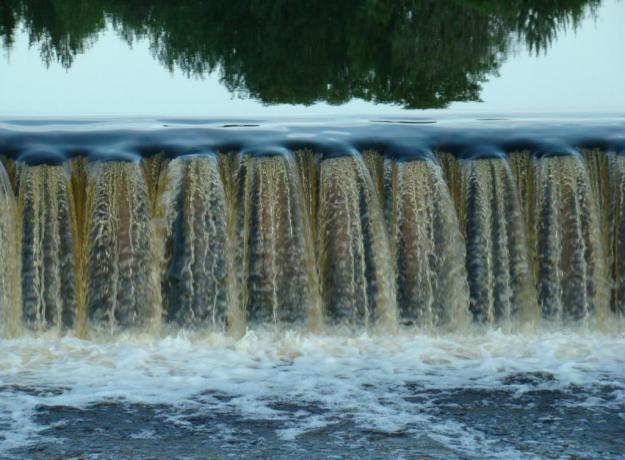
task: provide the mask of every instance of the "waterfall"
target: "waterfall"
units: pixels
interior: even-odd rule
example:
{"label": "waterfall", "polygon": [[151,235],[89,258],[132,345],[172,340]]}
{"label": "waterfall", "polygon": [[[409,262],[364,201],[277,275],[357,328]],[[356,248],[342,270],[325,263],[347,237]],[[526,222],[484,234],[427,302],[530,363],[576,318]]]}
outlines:
{"label": "waterfall", "polygon": [[625,157],[613,152],[594,150],[545,154],[517,151],[495,157],[458,158],[443,151],[416,157],[384,154],[371,150],[360,153],[325,154],[309,150],[289,151],[277,146],[260,151],[211,152],[173,157],[160,154],[133,160],[90,160],[80,156],[51,164],[3,159],[0,169],[0,308],[4,335],[16,335],[22,330],[88,333],[129,329],[156,331],[162,327],[225,330],[238,334],[257,326],[322,328],[328,326],[393,330],[397,325],[458,330],[471,321],[486,324],[533,324],[537,321],[601,323],[612,314],[625,315]]}
{"label": "waterfall", "polygon": [[211,326],[223,328],[227,322],[229,306],[235,309],[234,303],[237,299],[232,297],[233,257],[233,245],[228,231],[227,206],[224,189],[219,170],[217,158],[213,155],[180,157],[172,161],[164,174],[163,197],[167,232],[164,253],[164,265],[161,277],[163,310],[166,321],[189,327]]}
{"label": "waterfall", "polygon": [[315,310],[320,308],[312,248],[312,233],[296,163],[290,153],[280,152],[260,155],[247,154],[243,156],[239,174],[245,175],[241,187],[241,201],[239,205],[239,243],[242,250],[241,265],[243,302],[249,323],[304,323],[316,316]]}
{"label": "waterfall", "polygon": [[21,222],[22,234],[21,242],[22,252],[22,316],[24,324],[33,329],[42,330],[49,328],[71,329],[75,323],[77,314],[76,269],[75,259],[77,252],[75,237],[76,216],[69,172],[65,166],[41,165],[31,166],[23,164],[18,171],[19,189],[19,206],[22,218]]}
{"label": "waterfall", "polygon": [[378,191],[367,168],[360,157],[351,155],[322,160],[320,168],[318,230],[320,276],[324,307],[327,316],[332,322],[367,325],[379,320],[387,325],[395,320],[395,295],[389,246]]}
{"label": "waterfall", "polygon": [[21,258],[19,254],[19,215],[15,198],[9,177],[4,166],[0,162],[0,287],[0,324],[6,336],[13,336],[19,333],[21,316]]}
{"label": "waterfall", "polygon": [[609,184],[609,200],[607,204],[609,211],[609,218],[608,222],[610,231],[608,237],[609,257],[608,259],[614,275],[614,285],[612,293],[612,306],[613,310],[621,315],[625,315],[625,156],[612,154],[609,157],[609,174],[607,182],[605,179],[605,174],[602,178],[604,183]]}
{"label": "waterfall", "polygon": [[539,158],[534,161],[536,183],[534,195],[535,248],[538,296],[543,317],[558,320],[571,320],[588,319],[593,313],[597,319],[603,318],[609,309],[609,282],[605,264],[606,255],[601,234],[606,228],[600,228],[601,221],[595,194],[586,164],[580,155],[563,155]]}
{"label": "waterfall", "polygon": [[88,319],[92,324],[112,329],[119,327],[146,327],[160,314],[160,303],[157,298],[157,288],[155,281],[156,269],[152,246],[152,228],[150,221],[148,194],[144,178],[139,164],[135,162],[99,162],[91,166],[87,187],[87,239],[85,243],[86,269],[86,307]]}
{"label": "waterfall", "polygon": [[500,321],[508,321],[517,316],[527,320],[533,316],[532,311],[536,305],[536,296],[530,272],[524,215],[517,192],[517,187],[511,170],[506,159],[477,159],[464,162],[462,184],[466,234],[468,279],[471,293],[471,311],[478,321],[490,323]]}
{"label": "waterfall", "polygon": [[424,326],[438,326],[453,323],[460,325],[466,322],[469,296],[465,266],[465,247],[447,185],[443,179],[441,170],[436,162],[427,160],[392,162],[388,176],[389,186],[389,229],[396,274],[397,300],[400,318],[404,322],[412,322]]}

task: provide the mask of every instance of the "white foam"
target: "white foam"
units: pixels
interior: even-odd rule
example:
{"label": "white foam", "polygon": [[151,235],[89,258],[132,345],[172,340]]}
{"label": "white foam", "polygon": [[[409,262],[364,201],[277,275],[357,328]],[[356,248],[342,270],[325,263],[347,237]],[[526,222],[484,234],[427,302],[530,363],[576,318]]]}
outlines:
{"label": "white foam", "polygon": [[133,439],[139,439],[143,440],[148,439],[157,439],[158,437],[155,432],[156,431],[147,429],[143,429],[135,433],[132,433],[128,436]]}
{"label": "white foam", "polygon": [[[336,423],[336,419],[346,419],[363,428],[388,433],[414,432],[427,429],[430,437],[460,452],[482,452],[491,442],[486,435],[456,422],[435,420],[404,399],[412,393],[432,389],[480,388],[484,389],[505,387],[521,394],[531,388],[565,389],[571,385],[594,387],[610,385],[611,399],[593,393],[582,403],[596,405],[622,404],[625,397],[625,335],[615,333],[566,330],[507,333],[495,330],[453,335],[424,335],[405,330],[394,336],[377,336],[364,334],[320,335],[290,331],[249,331],[240,341],[218,334],[180,334],[163,338],[121,336],[113,340],[86,341],[75,338],[29,337],[0,341],[0,424],[7,426],[5,439],[1,441],[0,452],[39,441],[41,427],[33,422],[36,405],[57,405],[83,408],[97,402],[117,400],[135,403],[176,405],[192,411],[221,410],[252,419],[283,420],[283,424],[277,433],[283,440],[297,443],[298,436]],[[532,383],[510,378],[529,373],[548,377]],[[293,404],[297,409],[289,412],[275,406],[277,402]],[[139,428],[133,437],[153,436]],[[33,388],[38,391],[17,391],[16,386]],[[514,457],[513,450],[501,453],[505,457]],[[183,417],[173,421],[186,423]]]}

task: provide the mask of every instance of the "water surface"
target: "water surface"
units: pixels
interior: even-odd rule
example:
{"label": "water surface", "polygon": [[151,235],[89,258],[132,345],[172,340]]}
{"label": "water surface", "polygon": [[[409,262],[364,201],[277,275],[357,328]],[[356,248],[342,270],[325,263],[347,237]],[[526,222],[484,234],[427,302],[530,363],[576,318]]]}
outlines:
{"label": "water surface", "polygon": [[620,458],[625,450],[625,340],[623,334],[625,307],[625,153],[624,2],[615,0],[533,1],[448,0],[307,2],[203,1],[0,0],[0,330],[0,458],[296,458]]}
{"label": "water surface", "polygon": [[84,341],[68,337],[59,341],[44,337],[3,341],[0,425],[3,429],[0,455],[21,458],[79,457],[92,459],[173,457],[182,458],[248,458],[252,456],[330,458],[620,458],[624,449],[625,382],[622,333],[545,329],[516,334],[503,331],[468,331],[461,335],[428,336],[406,331],[393,337],[376,337],[365,334],[352,335],[262,331],[250,332],[238,342],[219,335],[182,335],[159,339],[151,337],[121,337],[114,341]]}
{"label": "water surface", "polygon": [[147,115],[212,116],[401,113],[407,108],[494,111],[575,111],[616,110],[625,106],[625,85],[622,80],[625,4],[616,0],[555,3],[533,2],[447,1],[415,1],[400,5],[393,2],[355,1],[323,4],[279,2],[260,6],[254,2],[184,2],[175,6],[168,3],[101,2],[90,0],[79,3],[56,1],[5,1],[0,7],[4,56],[0,60],[0,115],[22,116]]}

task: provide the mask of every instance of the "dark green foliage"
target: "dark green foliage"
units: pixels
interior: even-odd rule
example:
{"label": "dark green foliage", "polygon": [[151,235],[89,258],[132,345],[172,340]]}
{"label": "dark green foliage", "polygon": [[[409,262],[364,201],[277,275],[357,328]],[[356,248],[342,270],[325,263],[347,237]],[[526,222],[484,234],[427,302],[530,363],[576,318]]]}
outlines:
{"label": "dark green foliage", "polygon": [[31,44],[39,44],[44,62],[58,61],[65,67],[71,66],[74,57],[95,41],[108,21],[125,40],[147,39],[155,57],[170,70],[177,66],[190,76],[201,76],[217,70],[223,83],[231,92],[267,103],[290,103],[311,104],[318,101],[340,104],[353,98],[382,103],[394,103],[410,108],[443,107],[453,101],[479,100],[481,85],[490,75],[494,75],[515,41],[521,39],[536,53],[546,49],[561,29],[576,25],[586,12],[597,7],[600,0],[353,0],[330,1],[294,0],[184,0],[180,1],[102,0],[0,0],[0,32],[7,47],[12,43],[15,29],[20,22],[25,25]]}

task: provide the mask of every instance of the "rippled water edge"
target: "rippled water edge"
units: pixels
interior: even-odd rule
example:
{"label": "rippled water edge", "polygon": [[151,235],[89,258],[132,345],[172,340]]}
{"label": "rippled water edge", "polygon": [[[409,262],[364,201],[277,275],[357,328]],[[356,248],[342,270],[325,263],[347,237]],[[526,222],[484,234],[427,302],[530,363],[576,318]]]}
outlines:
{"label": "rippled water edge", "polygon": [[618,458],[625,449],[625,339],[621,323],[608,332],[579,327],[505,331],[477,329],[454,334],[437,334],[405,329],[392,336],[332,330],[322,334],[291,330],[265,329],[250,331],[238,340],[216,333],[180,333],[163,337],[138,336],[97,337],[90,341],[70,337],[32,336],[0,341],[0,458],[221,458],[225,457],[402,458]]}

